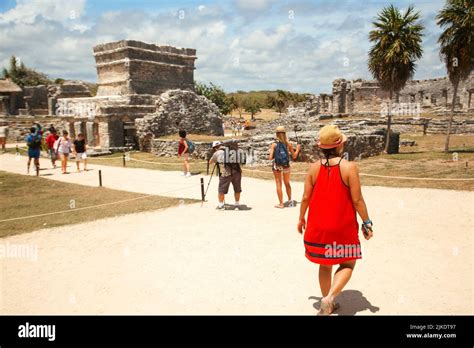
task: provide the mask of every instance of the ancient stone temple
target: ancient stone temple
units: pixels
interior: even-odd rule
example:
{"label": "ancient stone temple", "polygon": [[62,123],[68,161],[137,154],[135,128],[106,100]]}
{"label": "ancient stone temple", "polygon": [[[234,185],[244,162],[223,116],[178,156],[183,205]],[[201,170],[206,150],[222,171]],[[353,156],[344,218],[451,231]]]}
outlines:
{"label": "ancient stone temple", "polygon": [[196,50],[187,48],[177,48],[170,46],[158,46],[137,41],[126,40],[99,45],[93,48],[98,77],[98,96],[137,94],[150,94],[155,95],[160,94],[169,89],[185,89],[194,90],[194,62],[196,58]]}

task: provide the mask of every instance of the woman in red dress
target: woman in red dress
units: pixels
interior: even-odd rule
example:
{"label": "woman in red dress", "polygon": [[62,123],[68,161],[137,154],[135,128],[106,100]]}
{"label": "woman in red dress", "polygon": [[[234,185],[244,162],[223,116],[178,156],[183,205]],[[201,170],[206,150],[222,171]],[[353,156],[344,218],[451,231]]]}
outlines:
{"label": "woman in red dress", "polygon": [[[299,232],[304,234],[305,254],[310,261],[319,264],[319,281],[322,294],[321,305],[319,314],[330,315],[336,308],[335,299],[350,279],[357,259],[361,258],[360,244],[358,234],[357,212],[363,221],[362,229],[367,240],[372,237],[372,222],[369,218],[367,208],[362,195],[358,170],[355,164],[346,160],[341,157],[346,137],[335,125],[327,125],[320,130],[318,144],[325,158],[310,166],[305,182],[305,187],[301,205],[298,227]],[[336,264],[340,265],[332,278],[332,267]],[[305,216],[309,205],[308,219],[306,223]]]}

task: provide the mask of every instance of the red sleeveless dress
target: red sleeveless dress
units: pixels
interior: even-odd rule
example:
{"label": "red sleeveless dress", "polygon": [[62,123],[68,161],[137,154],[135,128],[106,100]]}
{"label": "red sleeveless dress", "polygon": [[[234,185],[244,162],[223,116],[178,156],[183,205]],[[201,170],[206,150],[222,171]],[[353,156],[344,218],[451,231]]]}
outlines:
{"label": "red sleeveless dress", "polygon": [[356,211],[353,205],[349,188],[342,180],[339,161],[338,165],[328,166],[321,164],[320,170],[315,184],[309,206],[306,230],[304,235],[305,253],[306,257],[311,261],[315,263],[329,265],[338,264],[350,260],[358,259],[362,258],[358,233],[358,225],[356,215]]}

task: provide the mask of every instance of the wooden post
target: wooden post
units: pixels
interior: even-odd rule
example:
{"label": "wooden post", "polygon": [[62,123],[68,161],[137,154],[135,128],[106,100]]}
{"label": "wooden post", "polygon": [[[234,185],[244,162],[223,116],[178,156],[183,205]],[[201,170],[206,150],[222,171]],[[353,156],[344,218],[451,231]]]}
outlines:
{"label": "wooden post", "polygon": [[100,169],[99,172],[99,186],[102,187],[102,173]]}
{"label": "wooden post", "polygon": [[124,152],[123,155],[123,167],[126,167],[126,156]]}
{"label": "wooden post", "polygon": [[204,178],[201,178],[200,180],[201,186],[201,190],[202,202],[206,201],[205,200],[204,182]]}

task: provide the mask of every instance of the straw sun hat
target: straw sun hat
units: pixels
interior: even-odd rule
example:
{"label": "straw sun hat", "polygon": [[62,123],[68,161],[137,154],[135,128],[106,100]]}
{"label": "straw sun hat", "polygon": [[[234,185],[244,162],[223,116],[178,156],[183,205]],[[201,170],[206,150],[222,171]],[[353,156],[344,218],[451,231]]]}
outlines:
{"label": "straw sun hat", "polygon": [[276,129],[276,133],[286,133],[285,127],[283,126],[278,126]]}
{"label": "straw sun hat", "polygon": [[319,137],[318,146],[322,149],[328,149],[335,148],[347,141],[346,135],[341,132],[339,128],[335,125],[327,125],[320,129],[319,133]]}

